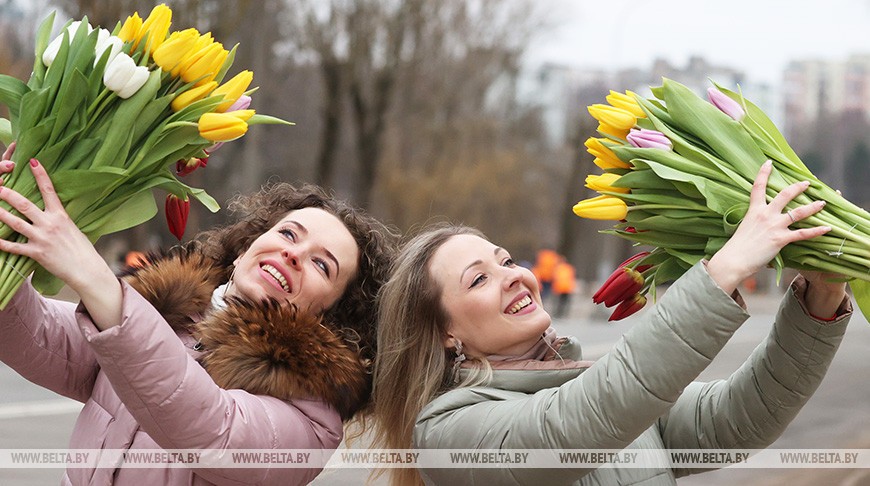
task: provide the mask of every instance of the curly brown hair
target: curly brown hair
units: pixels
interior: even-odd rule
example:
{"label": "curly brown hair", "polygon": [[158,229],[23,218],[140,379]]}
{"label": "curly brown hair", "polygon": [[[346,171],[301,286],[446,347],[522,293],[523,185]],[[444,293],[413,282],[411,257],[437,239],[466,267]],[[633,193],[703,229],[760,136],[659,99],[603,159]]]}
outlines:
{"label": "curly brown hair", "polygon": [[269,230],[291,211],[311,207],[325,210],[343,222],[353,237],[360,251],[357,273],[336,303],[323,314],[324,322],[332,326],[351,344],[358,346],[361,358],[371,363],[376,353],[376,295],[388,276],[389,267],[397,251],[398,233],[361,210],[327,192],[318,186],[310,184],[298,186],[284,182],[274,182],[263,186],[260,191],[253,194],[238,196],[228,205],[228,211],[237,217],[236,221],[225,226],[202,232],[195,237],[201,245],[201,250],[225,271],[225,278],[230,279],[234,261],[257,238]]}

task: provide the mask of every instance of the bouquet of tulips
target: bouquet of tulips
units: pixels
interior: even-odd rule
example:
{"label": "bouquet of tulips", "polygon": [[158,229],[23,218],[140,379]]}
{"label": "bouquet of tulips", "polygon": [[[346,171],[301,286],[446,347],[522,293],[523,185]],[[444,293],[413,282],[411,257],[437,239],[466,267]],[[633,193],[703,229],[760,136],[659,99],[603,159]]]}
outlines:
{"label": "bouquet of tulips", "polygon": [[617,307],[610,320],[625,318],[643,307],[656,286],[677,279],[694,264],[718,251],[733,233],[748,209],[751,186],[762,164],[770,158],[774,165],[766,193],[770,199],[793,182],[810,181],[810,187],[787,206],[787,210],[819,199],[828,202],[821,212],[795,223],[792,228],[827,225],[833,229],[823,236],[786,245],[772,263],[779,279],[783,267],[840,274],[848,278],[858,303],[866,315],[870,306],[870,213],[850,202],[815,177],[792,150],[770,119],[758,108],[739,94],[718,86],[708,89],[708,102],[679,83],[666,79],[661,87],[652,88],[653,98],[647,99],[630,92],[609,94],[608,103],[589,106],[589,113],[599,121],[600,138],[590,138],[585,144],[603,174],[589,175],[585,185],[601,194],[576,204],[573,211],[582,218],[619,221],[608,233],[655,248],[624,261],[593,297],[594,302]]}
{"label": "bouquet of tulips", "polygon": [[[204,190],[184,185],[178,178],[205,164],[209,153],[222,143],[243,136],[251,123],[288,123],[249,110],[252,73],[245,70],[226,82],[222,81],[233,62],[235,49],[228,51],[209,34],[190,29],[170,33],[171,9],[159,4],[144,21],[136,12],[112,30],[94,29],[85,20],[67,23],[58,36],[49,42],[55,14],[44,20],[37,33],[33,73],[26,83],[10,76],[0,75],[0,102],[9,108],[10,120],[0,119],[0,139],[6,146],[15,140],[14,169],[4,183],[42,207],[42,198],[31,174],[22,162],[35,157],[46,168],[70,217],[93,242],[101,236],[141,224],[158,213],[152,190],[160,189],[168,193],[165,208],[171,231],[181,239],[192,196],[213,212],[220,207]],[[35,271],[33,283],[40,290],[49,294],[60,289],[59,282],[30,259],[0,252],[0,308],[4,307],[26,276]],[[18,240],[22,238],[5,225],[0,225],[0,238]]]}

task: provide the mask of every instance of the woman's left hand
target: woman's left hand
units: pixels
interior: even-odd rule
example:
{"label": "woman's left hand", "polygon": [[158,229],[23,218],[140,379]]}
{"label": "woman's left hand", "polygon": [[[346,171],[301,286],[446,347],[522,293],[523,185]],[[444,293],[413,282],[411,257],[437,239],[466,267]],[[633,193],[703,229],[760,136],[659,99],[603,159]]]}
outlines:
{"label": "woman's left hand", "polygon": [[8,203],[24,217],[19,217],[0,207],[0,221],[27,238],[27,242],[21,243],[0,239],[0,250],[29,257],[78,292],[85,286],[94,284],[94,277],[103,273],[102,267],[108,268],[105,262],[85,235],[78,229],[65,210],[43,166],[33,159],[30,166],[45,204],[45,210],[41,209],[22,195],[12,189],[0,185],[0,199]]}
{"label": "woman's left hand", "polygon": [[800,271],[801,274],[805,279],[807,283],[807,290],[804,298],[807,310],[811,315],[818,318],[827,319],[835,317],[838,309],[843,300],[846,296],[846,284],[844,275],[823,272],[807,271]]}

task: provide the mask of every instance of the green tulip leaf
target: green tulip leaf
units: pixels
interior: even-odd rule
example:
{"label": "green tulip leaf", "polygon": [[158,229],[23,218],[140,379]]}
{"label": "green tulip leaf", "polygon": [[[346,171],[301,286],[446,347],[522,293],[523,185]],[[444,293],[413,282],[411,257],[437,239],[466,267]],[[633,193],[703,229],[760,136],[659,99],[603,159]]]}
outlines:
{"label": "green tulip leaf", "polygon": [[862,313],[866,319],[870,320],[870,282],[863,280],[854,280],[849,284],[855,300]]}
{"label": "green tulip leaf", "polygon": [[295,123],[283,120],[282,119],[266,115],[254,114],[247,122],[248,125],[268,124],[295,125]]}
{"label": "green tulip leaf", "polygon": [[3,145],[8,147],[14,140],[12,136],[12,128],[11,124],[9,120],[4,118],[0,118],[0,141]]}

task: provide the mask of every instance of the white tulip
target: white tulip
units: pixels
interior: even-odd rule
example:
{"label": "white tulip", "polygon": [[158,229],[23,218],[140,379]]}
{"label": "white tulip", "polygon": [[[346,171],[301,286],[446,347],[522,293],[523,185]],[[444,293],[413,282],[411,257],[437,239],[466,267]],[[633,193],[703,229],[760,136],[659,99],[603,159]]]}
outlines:
{"label": "white tulip", "polygon": [[[73,21],[67,28],[71,40],[74,37],[78,29],[82,22],[80,21]],[[93,30],[92,26],[88,23],[86,23],[87,29],[87,34],[90,34]]]}
{"label": "white tulip", "polygon": [[57,37],[48,45],[43,53],[42,58],[43,63],[47,68],[53,63],[58,53],[60,48],[63,41],[63,35]]}
{"label": "white tulip", "polygon": [[100,29],[98,35],[97,43],[95,48],[96,56],[94,64],[96,64],[102,56],[106,49],[111,49],[107,64],[111,62],[122,50],[124,43],[121,39],[116,36],[112,36],[108,30],[104,29]]}
{"label": "white tulip", "polygon": [[137,92],[145,83],[149,76],[149,72],[147,68],[143,66],[137,66],[131,57],[124,53],[118,53],[106,67],[103,78],[104,83],[108,89],[115,92],[123,99],[128,98]]}

